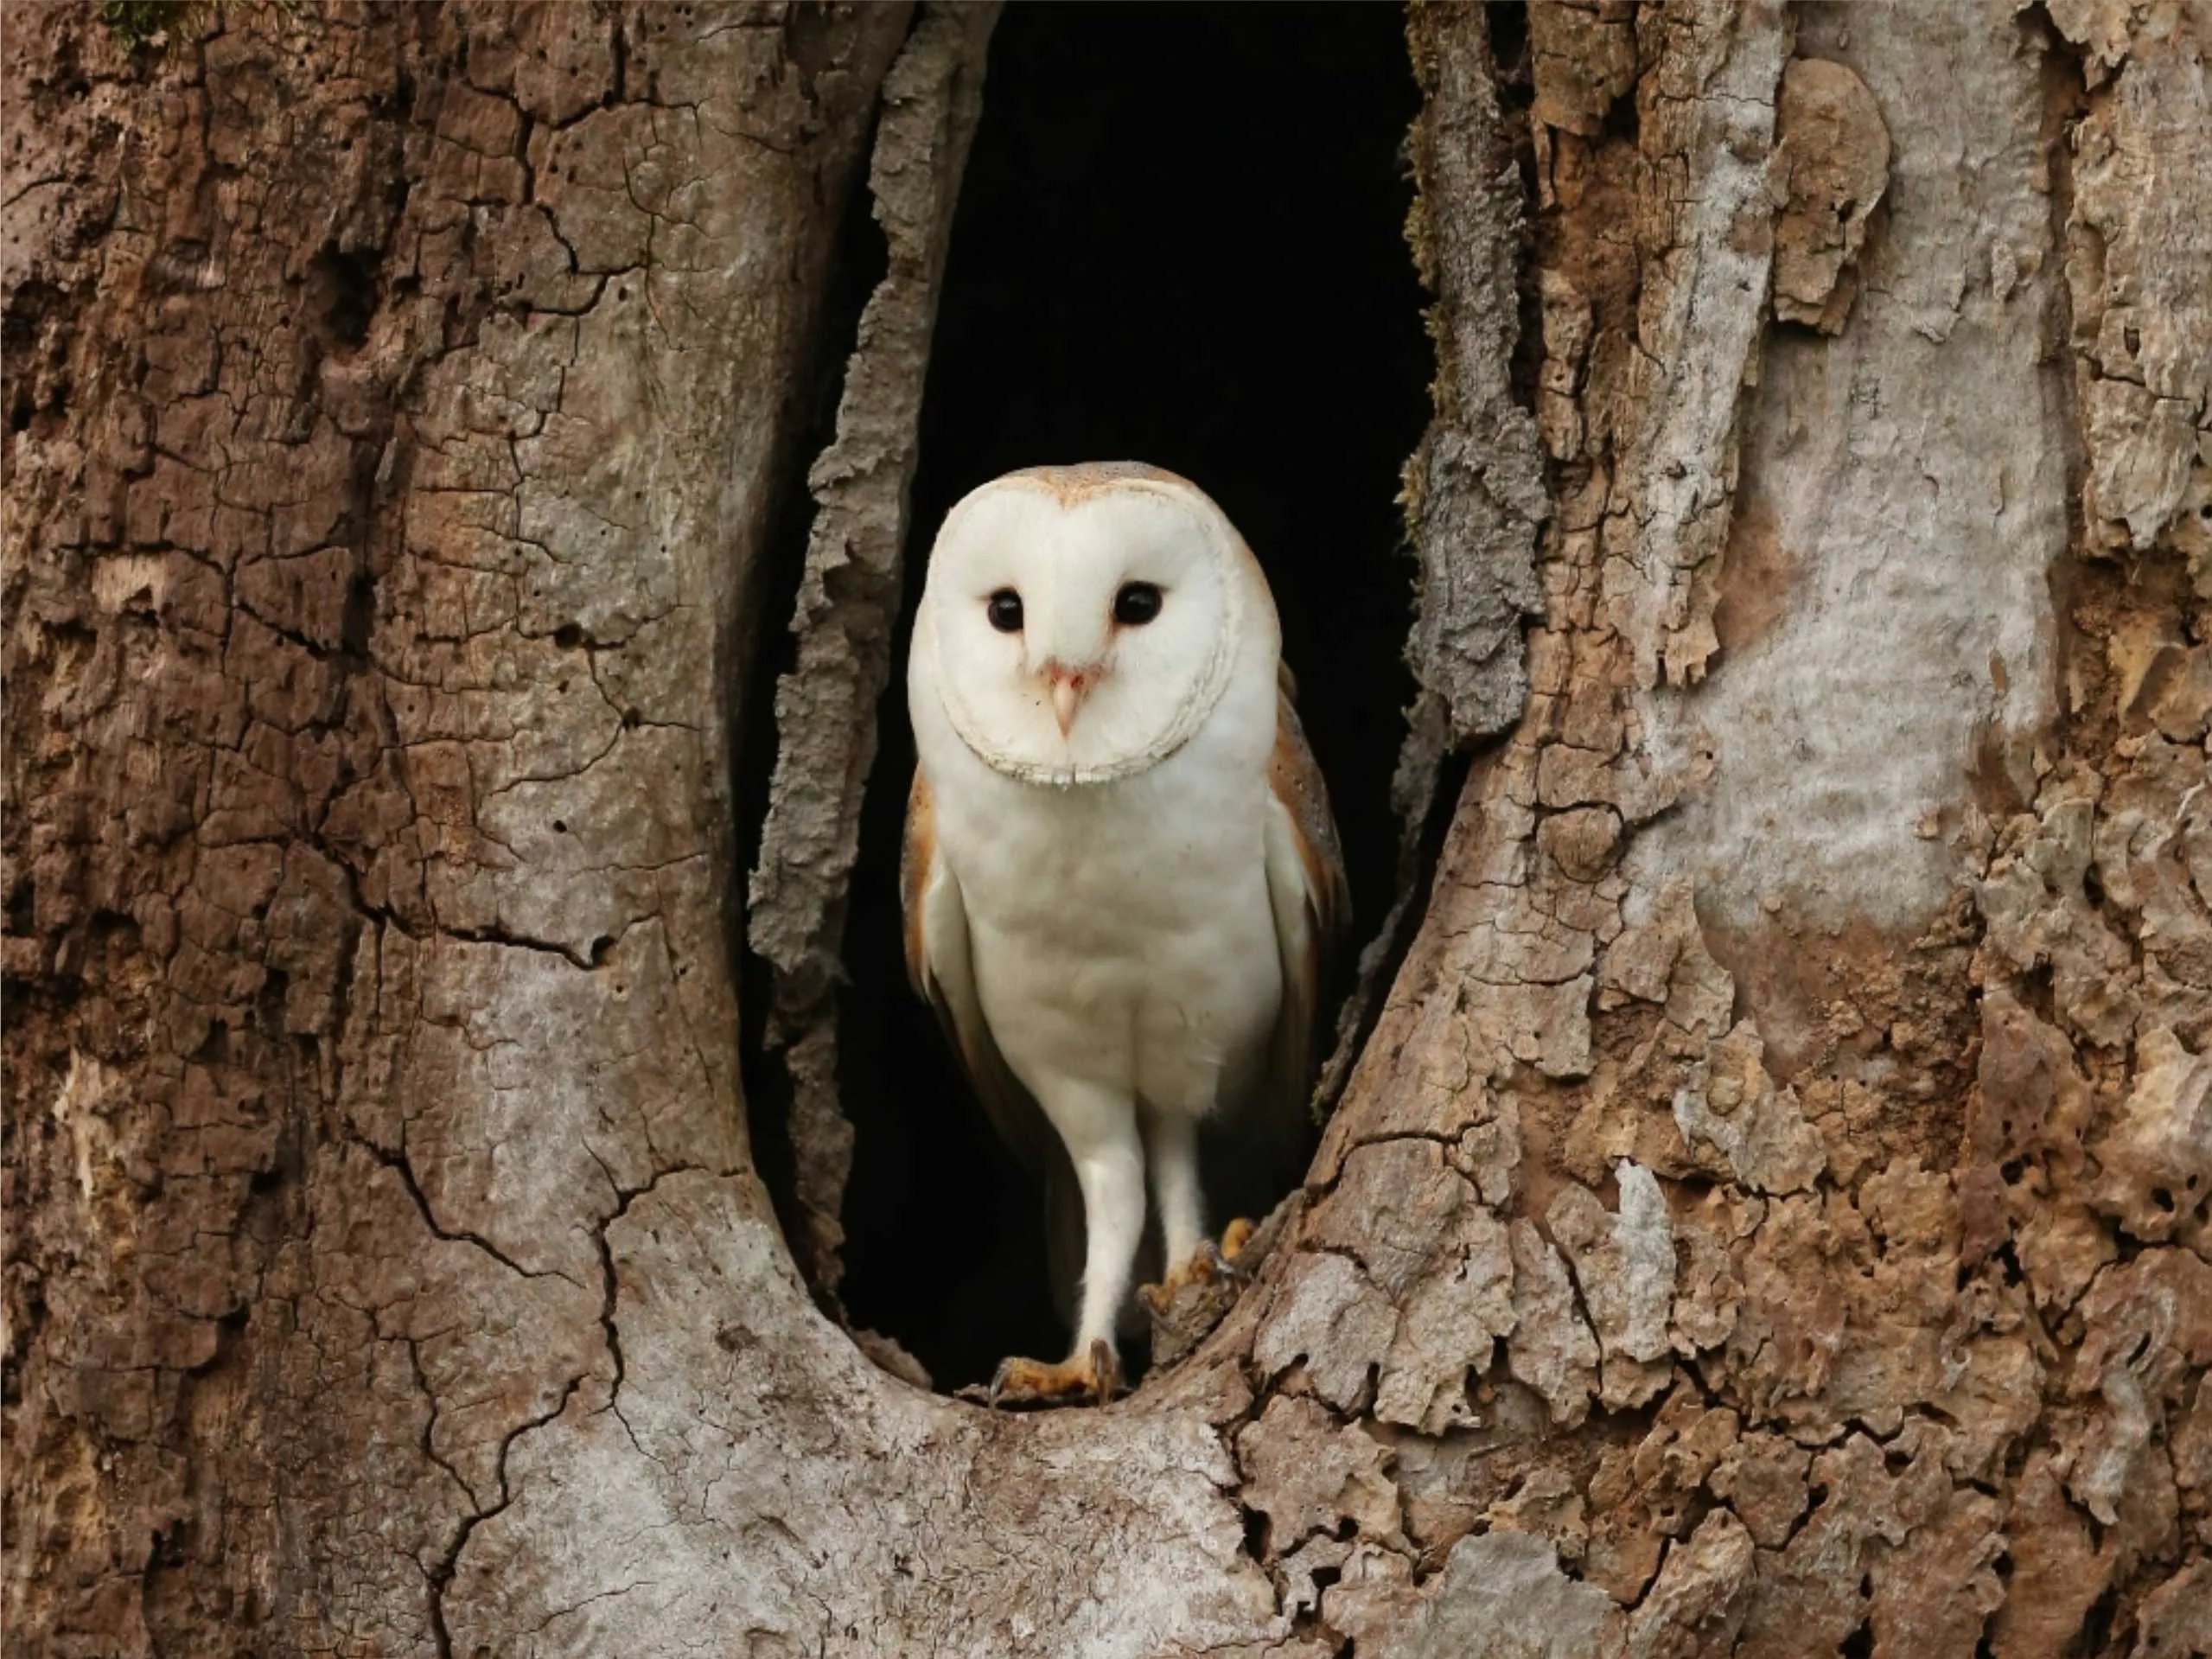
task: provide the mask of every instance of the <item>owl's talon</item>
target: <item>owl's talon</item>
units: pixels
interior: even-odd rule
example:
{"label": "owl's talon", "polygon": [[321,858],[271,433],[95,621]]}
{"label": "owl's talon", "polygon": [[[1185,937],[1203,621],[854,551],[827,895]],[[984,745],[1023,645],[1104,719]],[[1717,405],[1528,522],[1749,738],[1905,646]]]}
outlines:
{"label": "owl's talon", "polygon": [[1179,1292],[1187,1286],[1241,1279],[1246,1276],[1237,1261],[1256,1232],[1255,1223],[1240,1217],[1232,1221],[1224,1229],[1218,1247],[1212,1240],[1202,1240],[1189,1259],[1165,1275],[1161,1283],[1139,1286],[1138,1296],[1155,1316],[1166,1316]]}
{"label": "owl's talon", "polygon": [[1104,1340],[1094,1340],[1085,1356],[1055,1363],[1010,1356],[1001,1362],[987,1391],[987,1402],[994,1407],[1054,1407],[1089,1402],[1107,1404],[1120,1385],[1119,1365],[1112,1350]]}
{"label": "owl's talon", "polygon": [[1232,1271],[1212,1240],[1202,1240],[1189,1258],[1163,1277],[1162,1282],[1138,1286],[1138,1297],[1155,1317],[1165,1317],[1179,1293],[1191,1286],[1209,1284],[1230,1276]]}

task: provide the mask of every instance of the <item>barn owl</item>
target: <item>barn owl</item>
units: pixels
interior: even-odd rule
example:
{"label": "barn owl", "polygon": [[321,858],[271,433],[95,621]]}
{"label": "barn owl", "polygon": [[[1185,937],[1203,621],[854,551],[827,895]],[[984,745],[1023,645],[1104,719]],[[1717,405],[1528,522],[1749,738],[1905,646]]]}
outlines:
{"label": "barn owl", "polygon": [[968,1076],[1000,1130],[1047,1177],[1058,1286],[1066,1297],[1080,1237],[1081,1280],[1071,1357],[1060,1364],[1010,1357],[991,1385],[993,1400],[1038,1403],[1109,1399],[1119,1380],[1116,1337],[1146,1231],[1148,1177],[1168,1285],[1216,1267],[1200,1174],[1199,1126],[1212,1120],[1238,1158],[1260,1159],[1303,1138],[1322,963],[1347,916],[1345,876],[1324,787],[1296,716],[1272,598],[1259,565],[1221,509],[1187,480],[1145,466],[1111,463],[1019,471],[975,489],[949,513],[931,554],[908,661],[908,688],[918,761],[908,814],[902,883],[908,964],[916,989],[937,1007]]}

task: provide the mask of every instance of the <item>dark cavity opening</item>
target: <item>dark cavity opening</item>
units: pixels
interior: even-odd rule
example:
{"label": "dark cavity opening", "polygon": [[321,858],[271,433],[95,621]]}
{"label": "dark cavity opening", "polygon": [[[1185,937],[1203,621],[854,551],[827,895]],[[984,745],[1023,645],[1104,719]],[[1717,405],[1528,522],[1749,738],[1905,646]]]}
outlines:
{"label": "dark cavity opening", "polygon": [[377,302],[378,262],[374,256],[366,252],[342,252],[335,246],[327,246],[313,259],[308,273],[309,314],[325,341],[343,349],[355,349],[366,344]]}
{"label": "dark cavity opening", "polygon": [[[875,136],[872,130],[842,207],[825,278],[819,344],[812,361],[786,392],[794,437],[775,472],[781,486],[773,505],[760,573],[740,601],[740,615],[764,619],[735,667],[734,678],[749,688],[730,759],[736,788],[737,839],[733,904],[743,892],[745,875],[757,867],[778,744],[774,702],[777,686],[798,666],[799,641],[788,625],[802,581],[815,505],[806,482],[808,463],[833,441],[844,374],[856,347],[866,302],[889,271],[889,246],[875,219],[865,173]],[[768,1056],[768,1030],[775,991],[774,974],[763,958],[739,951],[741,1051],[753,1162],[771,1196],[784,1235],[805,1263],[806,1219],[796,1200],[798,1154],[792,1135],[792,1089],[786,1068]],[[635,728],[641,716],[632,707],[622,716],[625,728]],[[732,917],[732,933],[742,939],[743,925]]]}
{"label": "dark cavity opening", "polygon": [[[924,410],[906,600],[909,623],[928,548],[950,505],[977,483],[1027,464],[1133,458],[1183,473],[1219,501],[1269,573],[1310,735],[1335,797],[1361,935],[1379,926],[1392,899],[1398,834],[1387,794],[1413,685],[1400,654],[1412,622],[1412,564],[1403,554],[1399,475],[1427,421],[1433,363],[1403,228],[1412,191],[1400,148],[1419,105],[1397,5],[1343,3],[1286,9],[1233,5],[1012,5],[992,43],[983,118],[961,195]],[[853,1324],[893,1336],[947,1388],[985,1379],[1008,1353],[1059,1358],[1067,1342],[1046,1286],[1041,1194],[995,1137],[904,978],[897,879],[902,822],[914,758],[903,688],[905,624],[865,811],[845,940],[850,982],[839,1021],[845,1102],[856,1132],[842,1296]]]}

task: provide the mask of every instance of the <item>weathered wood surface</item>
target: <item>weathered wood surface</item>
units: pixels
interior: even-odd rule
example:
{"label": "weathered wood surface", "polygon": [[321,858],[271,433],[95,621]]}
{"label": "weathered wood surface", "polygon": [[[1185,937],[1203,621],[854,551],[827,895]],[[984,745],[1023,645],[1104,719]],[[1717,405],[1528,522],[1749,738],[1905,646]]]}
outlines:
{"label": "weathered wood surface", "polygon": [[[874,179],[894,253],[817,490],[814,563],[894,575],[916,372],[984,26],[948,9],[224,7],[134,60],[78,7],[12,8],[6,51],[7,1622],[25,1651],[448,1653],[1826,1654],[1865,1630],[1880,1656],[2186,1655],[2211,1643],[2212,791],[2205,790],[2212,550],[2212,143],[2204,17],[2184,8],[1620,5],[1531,8],[1528,85],[1502,97],[1482,10],[1417,9],[1411,42],[1430,105],[1414,140],[1444,399],[1412,490],[1431,738],[1484,731],[1416,938],[1260,1282],[1190,1362],[1106,1413],[997,1418],[888,1376],[814,1307],[750,1169],[736,1070],[730,754],[764,572],[845,196]],[[881,640],[835,615],[817,640],[820,771],[790,770],[785,799],[851,801]],[[835,946],[840,809],[821,803],[794,891],[793,961]],[[1541,336],[1516,360],[1510,294]]]}

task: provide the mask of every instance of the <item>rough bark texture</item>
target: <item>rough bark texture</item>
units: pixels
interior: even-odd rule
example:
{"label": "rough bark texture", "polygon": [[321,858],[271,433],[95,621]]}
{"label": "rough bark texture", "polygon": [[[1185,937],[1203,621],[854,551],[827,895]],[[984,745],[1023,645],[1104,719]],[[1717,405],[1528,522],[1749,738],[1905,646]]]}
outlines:
{"label": "rough bark texture", "polygon": [[1508,730],[1519,717],[1527,695],[1521,623],[1541,607],[1533,571],[1537,529],[1551,511],[1536,424],[1509,381],[1520,331],[1518,292],[1525,205],[1514,138],[1501,116],[1496,71],[1479,16],[1458,23],[1468,37],[1457,50],[1438,37],[1439,29],[1417,23],[1410,40],[1425,102],[1411,144],[1418,193],[1408,234],[1425,283],[1437,299],[1430,320],[1438,356],[1435,420],[1406,470],[1407,516],[1419,568],[1418,621],[1407,651],[1423,692],[1412,718],[1417,745],[1457,744]]}
{"label": "rough bark texture", "polygon": [[476,1529],[518,1498],[516,1457],[563,1414],[616,1420],[624,1367],[610,1228],[656,1213],[656,1183],[682,1170],[761,1229],[768,1210],[746,1170],[724,909],[732,860],[728,763],[740,635],[775,490],[793,468],[784,387],[803,383],[830,242],[906,12],[271,6],[201,10],[165,48],[127,57],[90,8],[54,5],[9,12],[9,971],[10,1621],[57,1652],[475,1651]]}
{"label": "rough bark texture", "polygon": [[1393,806],[1401,824],[1396,897],[1360,958],[1355,986],[1340,1011],[1336,1045],[1324,1066],[1316,1102],[1325,1109],[1340,1098],[1419,900],[1423,834],[1435,815],[1447,758],[1476,741],[1509,730],[1528,695],[1524,623],[1542,608],[1535,567],[1538,530],[1551,511],[1538,425],[1511,381],[1521,334],[1520,284],[1525,271],[1526,200],[1514,131],[1502,114],[1498,73],[1483,16],[1476,9],[1450,29],[1416,20],[1407,38],[1424,103],[1408,144],[1418,189],[1406,233],[1421,278],[1436,300],[1425,320],[1437,354],[1431,423],[1405,469],[1402,500],[1416,565],[1416,618],[1406,654],[1418,685],[1392,782]]}
{"label": "rough bark texture", "polygon": [[[1413,471],[1427,692],[1444,731],[1510,728],[1467,779],[1418,933],[1257,1286],[1181,1367],[1106,1412],[998,1417],[898,1381],[818,1311],[749,1170],[736,1082],[728,741],[772,521],[841,207],[866,160],[894,253],[825,463],[801,648],[827,654],[824,789],[761,889],[800,967],[834,948],[842,809],[863,774],[930,296],[985,20],[934,9],[224,9],[134,61],[77,9],[13,10],[7,60],[8,1620],[29,1651],[650,1654],[697,1651],[1584,1655],[2178,1656],[2212,1648],[2212,214],[2208,19],[2181,7],[1622,5],[1532,7],[1527,201],[1482,10],[1418,8],[1423,252],[1438,293],[1439,421]],[[1514,382],[1519,293],[1541,325],[1530,386]],[[1512,616],[1536,606],[1517,712]]]}
{"label": "rough bark texture", "polygon": [[776,764],[748,910],[747,944],[776,970],[767,1043],[787,1076],[796,1171],[794,1203],[804,1235],[792,1241],[812,1283],[833,1291],[840,1273],[841,1209],[851,1159],[851,1132],[838,1104],[835,1019],[843,923],[864,792],[877,750],[876,709],[890,673],[892,636],[902,594],[908,495],[918,459],[920,407],[958,189],[981,105],[985,51],[998,7],[981,1],[930,10],[886,80],[869,183],[888,248],[888,271],[865,308],[845,383],[835,440],[810,469],[809,483],[817,507],[793,629],[799,642],[796,666],[778,680],[775,711]]}

